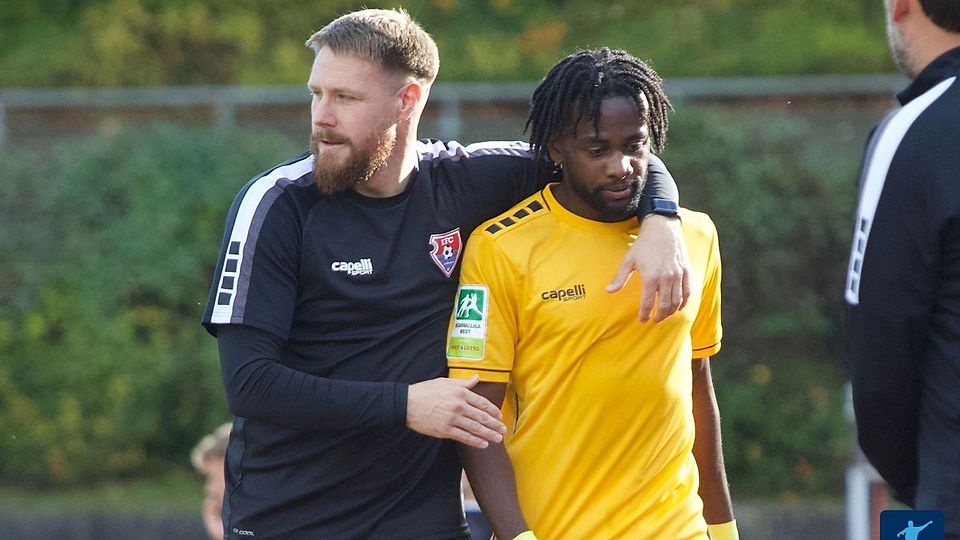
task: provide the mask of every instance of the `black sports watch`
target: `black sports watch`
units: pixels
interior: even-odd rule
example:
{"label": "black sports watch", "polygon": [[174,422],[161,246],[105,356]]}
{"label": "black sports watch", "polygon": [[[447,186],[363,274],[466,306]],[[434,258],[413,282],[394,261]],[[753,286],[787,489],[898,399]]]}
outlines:
{"label": "black sports watch", "polygon": [[658,198],[651,198],[649,203],[648,210],[651,213],[671,217],[679,217],[679,207],[677,203],[670,199]]}

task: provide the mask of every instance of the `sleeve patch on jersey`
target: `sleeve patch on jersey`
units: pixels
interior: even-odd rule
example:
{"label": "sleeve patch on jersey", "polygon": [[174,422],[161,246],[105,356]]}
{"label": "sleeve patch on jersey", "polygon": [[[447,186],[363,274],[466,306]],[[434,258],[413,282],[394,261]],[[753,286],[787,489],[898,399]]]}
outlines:
{"label": "sleeve patch on jersey", "polygon": [[454,319],[447,348],[447,357],[477,361],[482,359],[484,354],[488,314],[489,288],[482,285],[461,285],[458,289],[454,315]]}
{"label": "sleeve patch on jersey", "polygon": [[513,216],[517,219],[521,219],[529,215],[529,212],[525,209],[519,209],[518,211],[513,214]]}
{"label": "sleeve patch on jersey", "polygon": [[534,200],[528,206],[531,210],[531,211],[535,212],[539,211],[543,209],[543,205],[538,201]]}
{"label": "sleeve patch on jersey", "polygon": [[492,224],[485,229],[487,232],[492,234],[497,232],[497,231],[501,230],[502,227],[496,224]]}

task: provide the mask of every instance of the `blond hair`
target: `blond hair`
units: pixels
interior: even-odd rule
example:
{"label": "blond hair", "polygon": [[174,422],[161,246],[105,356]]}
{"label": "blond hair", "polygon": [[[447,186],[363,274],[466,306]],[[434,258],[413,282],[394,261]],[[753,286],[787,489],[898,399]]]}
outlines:
{"label": "blond hair", "polygon": [[218,427],[210,434],[203,437],[191,451],[191,461],[194,468],[199,472],[204,473],[203,468],[206,463],[213,459],[224,459],[232,424],[227,423]]}
{"label": "blond hair", "polygon": [[411,75],[427,85],[436,79],[439,67],[439,53],[433,38],[401,8],[396,10],[366,9],[343,15],[328,24],[308,39],[305,45],[317,53],[326,46],[336,53],[348,52],[380,64],[386,69]]}

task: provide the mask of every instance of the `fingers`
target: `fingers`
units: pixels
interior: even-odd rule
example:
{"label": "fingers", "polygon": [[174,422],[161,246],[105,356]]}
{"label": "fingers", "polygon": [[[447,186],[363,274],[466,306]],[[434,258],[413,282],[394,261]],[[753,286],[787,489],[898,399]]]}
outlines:
{"label": "fingers", "polygon": [[684,266],[682,274],[682,285],[681,290],[682,300],[679,309],[683,309],[687,304],[688,301],[691,294],[691,286],[692,288],[690,272],[688,266]]}
{"label": "fingers", "polygon": [[[453,407],[446,423],[439,431],[439,436],[451,439],[476,448],[485,448],[491,443],[501,443],[507,427],[496,418],[487,412],[487,407],[478,407],[468,398]],[[489,401],[471,392],[470,394],[478,398],[487,405],[492,406]],[[496,414],[500,415],[499,410],[495,410]]]}
{"label": "fingers", "polygon": [[624,257],[611,283],[606,286],[606,292],[611,293],[617,292],[623,288],[629,280],[629,279],[634,269],[633,261],[628,257]]}
{"label": "fingers", "polygon": [[[466,398],[467,403],[474,408],[498,421],[502,419],[502,413],[499,408],[484,397],[475,393],[471,392]],[[475,379],[478,376],[474,375]]]}
{"label": "fingers", "polygon": [[682,300],[681,293],[681,288],[678,283],[675,285],[671,283],[664,286],[658,293],[657,309],[653,317],[653,322],[658,323],[664,320],[678,310]]}
{"label": "fingers", "polygon": [[480,449],[484,449],[489,446],[489,442],[468,432],[461,429],[456,428],[450,431],[449,438],[452,440],[468,446]]}
{"label": "fingers", "polygon": [[638,315],[641,322],[645,323],[649,321],[654,305],[657,294],[657,290],[652,283],[648,285],[645,281],[642,291]]}
{"label": "fingers", "polygon": [[[466,425],[458,424],[474,434],[483,435],[486,431],[490,431],[498,435],[505,433],[507,427],[501,422],[502,412],[486,399],[476,395],[483,404],[479,404],[474,400],[468,400],[467,406],[462,413],[462,417],[470,423]],[[493,440],[491,437],[487,436],[487,440]],[[493,442],[499,442],[498,439]]]}
{"label": "fingers", "polygon": [[[492,403],[484,397],[471,391],[464,389],[462,396],[456,396],[463,400],[453,411],[454,415],[451,419],[450,426],[453,430],[459,430],[465,432],[474,437],[490,442],[497,443],[501,442],[507,427],[501,422],[502,412]],[[469,381],[479,378],[475,374]]]}
{"label": "fingers", "polygon": [[681,309],[689,298],[690,292],[689,273],[685,267],[679,267],[675,270],[649,280],[645,279],[641,299],[639,315],[640,321],[645,323],[651,320],[655,323],[661,322]]}
{"label": "fingers", "polygon": [[487,417],[487,423],[481,420],[476,420],[467,416],[463,416],[456,419],[451,432],[462,431],[467,433],[472,436],[488,442],[499,443],[503,441],[503,432],[506,427],[491,418]]}
{"label": "fingers", "polygon": [[462,380],[440,378],[411,385],[408,391],[407,426],[420,433],[434,437],[455,439],[471,446],[477,446],[477,440],[500,443],[507,428],[500,420],[502,415],[498,407],[485,398],[469,389],[477,384],[479,378],[474,376],[470,379]]}
{"label": "fingers", "polygon": [[462,387],[470,389],[476,386],[479,382],[479,376],[474,375],[469,379],[453,379],[455,383]]}

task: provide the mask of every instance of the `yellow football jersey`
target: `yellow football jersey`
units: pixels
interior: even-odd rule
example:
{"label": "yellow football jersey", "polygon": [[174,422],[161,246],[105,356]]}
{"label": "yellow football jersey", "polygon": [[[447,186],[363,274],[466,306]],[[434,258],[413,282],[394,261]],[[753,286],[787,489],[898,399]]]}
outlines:
{"label": "yellow football jersey", "polygon": [[467,378],[477,373],[483,381],[509,383],[504,405],[509,431],[504,442],[514,467],[521,506],[527,522],[541,540],[582,539],[670,539],[707,538],[698,491],[698,471],[692,452],[694,436],[691,359],[711,356],[720,349],[720,260],[715,227],[706,214],[682,210],[682,228],[691,262],[692,293],[685,309],[659,324],[641,324],[637,316],[642,281],[635,275],[621,292],[610,294],[604,290],[639,229],[635,219],[610,224],[588,220],[565,210],[554,198],[551,185],[474,231],[467,245],[446,349],[451,377]]}

